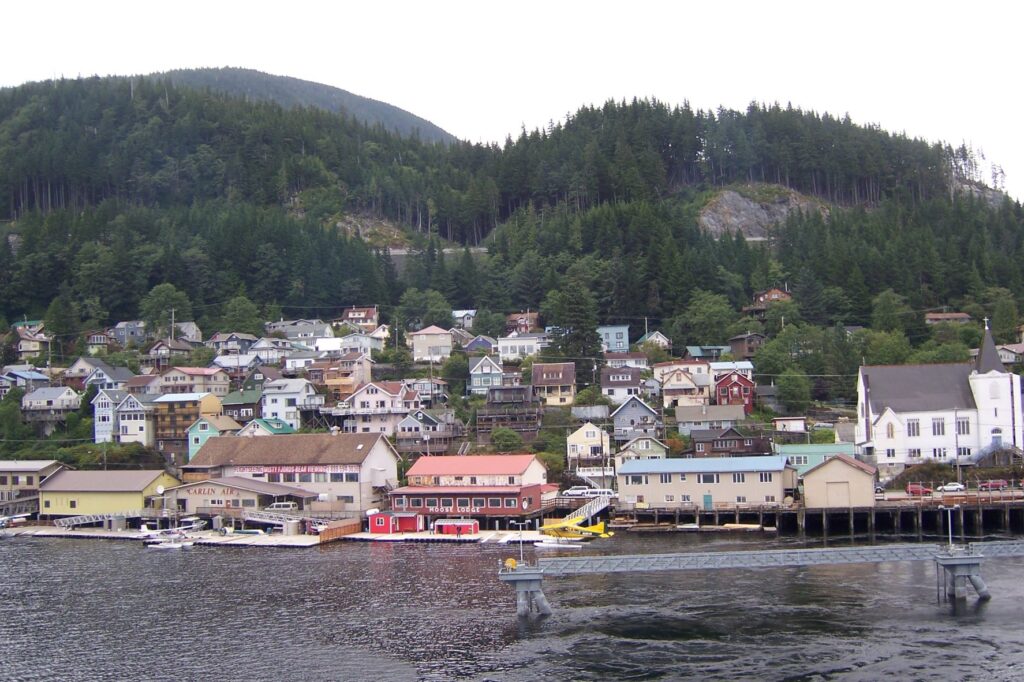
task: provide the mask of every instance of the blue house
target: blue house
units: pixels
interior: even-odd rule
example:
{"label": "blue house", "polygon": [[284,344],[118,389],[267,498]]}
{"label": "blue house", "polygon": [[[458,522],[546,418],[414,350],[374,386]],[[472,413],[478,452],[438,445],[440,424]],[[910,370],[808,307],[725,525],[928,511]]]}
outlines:
{"label": "blue house", "polygon": [[597,327],[597,332],[601,338],[602,352],[625,352],[629,350],[629,329],[628,325],[606,325]]}
{"label": "blue house", "polygon": [[614,426],[614,438],[617,443],[624,443],[642,436],[648,436],[661,439],[663,430],[663,421],[658,411],[651,407],[635,396],[631,396],[611,414]]}
{"label": "blue house", "polygon": [[188,439],[188,462],[192,459],[209,438],[217,436],[237,434],[243,427],[233,419],[223,415],[201,416],[187,429]]}
{"label": "blue house", "polygon": [[790,465],[796,467],[799,478],[808,470],[837,455],[844,455],[854,459],[855,443],[803,444],[791,444],[773,443],[773,449],[776,455],[786,456]]}

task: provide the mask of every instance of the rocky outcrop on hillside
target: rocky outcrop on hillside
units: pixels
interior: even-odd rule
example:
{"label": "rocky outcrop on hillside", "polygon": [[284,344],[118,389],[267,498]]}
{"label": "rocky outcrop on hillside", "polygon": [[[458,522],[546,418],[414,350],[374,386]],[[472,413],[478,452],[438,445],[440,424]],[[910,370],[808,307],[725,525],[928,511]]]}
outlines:
{"label": "rocky outcrop on hillside", "polygon": [[816,211],[827,217],[828,208],[820,202],[783,187],[772,185],[751,185],[722,191],[701,209],[698,220],[700,227],[716,237],[726,233],[735,233],[738,229],[747,239],[765,239],[771,227],[786,220],[789,215],[798,211],[806,213]]}

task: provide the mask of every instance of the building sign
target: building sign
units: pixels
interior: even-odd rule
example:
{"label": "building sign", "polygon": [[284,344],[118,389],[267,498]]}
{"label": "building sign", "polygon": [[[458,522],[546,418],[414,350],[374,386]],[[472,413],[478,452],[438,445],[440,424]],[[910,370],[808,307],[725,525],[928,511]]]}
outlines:
{"label": "building sign", "polygon": [[218,496],[237,496],[241,494],[237,489],[225,488],[203,487],[196,487],[183,492],[194,495],[215,497]]}
{"label": "building sign", "polygon": [[270,466],[256,465],[254,466],[236,466],[232,468],[237,473],[260,474],[309,473],[357,473],[361,470],[359,465],[292,465]]}
{"label": "building sign", "polygon": [[427,510],[430,513],[482,513],[484,509],[480,507],[460,506],[455,507],[450,506],[446,507],[428,507]]}

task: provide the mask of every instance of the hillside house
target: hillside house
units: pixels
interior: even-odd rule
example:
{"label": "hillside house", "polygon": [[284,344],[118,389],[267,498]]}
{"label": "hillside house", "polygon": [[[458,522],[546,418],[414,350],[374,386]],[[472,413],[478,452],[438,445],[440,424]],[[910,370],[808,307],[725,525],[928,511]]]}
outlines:
{"label": "hillside house", "polygon": [[91,401],[93,407],[94,439],[95,443],[115,442],[118,429],[116,409],[129,394],[124,391],[109,389],[100,389]]}
{"label": "hillside house", "polygon": [[701,405],[699,406],[680,406],[675,408],[675,413],[678,431],[681,435],[688,436],[694,431],[727,429],[737,425],[746,419],[746,413],[742,405]]}
{"label": "hillside house", "polygon": [[768,307],[774,303],[793,300],[791,294],[785,290],[774,287],[764,291],[756,292],[753,297],[751,304],[742,308],[742,312],[746,315],[763,322],[766,318],[766,314]]}
{"label": "hillside house", "polygon": [[288,423],[282,420],[274,418],[267,419],[259,418],[255,418],[250,421],[241,428],[236,435],[239,437],[254,437],[273,436],[290,434],[297,432]]}
{"label": "hillside house", "polygon": [[162,373],[157,388],[158,392],[162,394],[189,393],[210,393],[219,397],[227,395],[231,389],[230,378],[226,371],[218,367],[208,368],[175,366]]}
{"label": "hillside house", "polygon": [[512,362],[521,361],[529,357],[533,357],[549,345],[550,339],[546,333],[524,333],[514,332],[508,336],[498,338],[498,352],[502,362]]}
{"label": "hillside house", "polygon": [[629,329],[628,325],[603,325],[597,327],[597,332],[600,338],[602,352],[608,352],[623,353],[629,351]]}
{"label": "hillside house", "polygon": [[544,404],[551,406],[570,406],[575,399],[576,391],[575,363],[533,363],[531,373],[532,380],[531,382],[535,397]]}
{"label": "hillside house", "polygon": [[638,368],[644,370],[648,369],[648,359],[645,353],[639,352],[616,352],[608,351],[603,354],[607,367],[618,368],[626,367],[631,368]]}
{"label": "hillside house", "polygon": [[22,419],[33,425],[38,433],[44,436],[49,436],[55,431],[58,424],[64,423],[70,413],[78,411],[81,405],[81,396],[69,387],[47,387],[36,389],[24,395],[21,402]]}
{"label": "hillside house", "polygon": [[405,386],[402,382],[390,381],[369,382],[359,387],[346,399],[331,407],[321,408],[321,415],[330,423],[339,427],[344,433],[381,433],[393,437],[399,424],[411,410],[423,409],[419,394]]}
{"label": "hillside house", "polygon": [[614,405],[620,405],[631,396],[640,396],[643,390],[643,370],[636,368],[624,367],[618,368],[602,367],[600,382],[601,393],[607,397]]}
{"label": "hillside house", "polygon": [[117,323],[106,332],[117,345],[123,348],[128,348],[129,346],[138,347],[143,345],[148,341],[149,337],[146,323],[141,320],[126,320]]}
{"label": "hillside house", "polygon": [[130,443],[138,443],[147,447],[154,447],[156,440],[156,422],[155,417],[156,407],[153,401],[160,396],[155,394],[143,395],[135,395],[128,392],[120,403],[114,407],[114,425],[116,436],[116,441],[123,444]]}
{"label": "hillside house", "polygon": [[772,450],[772,444],[769,438],[749,434],[735,427],[725,429],[691,430],[690,435],[691,443],[686,452],[689,457],[717,457],[746,456],[770,454]]}
{"label": "hillside house", "polygon": [[420,362],[443,363],[452,353],[452,337],[449,331],[440,328],[436,326],[430,326],[410,334],[412,345],[412,353],[414,362]]}
{"label": "hillside house", "polygon": [[719,405],[739,405],[743,406],[745,413],[750,414],[753,410],[755,391],[755,385],[753,381],[736,370],[717,377],[715,381],[714,391],[715,403]]}
{"label": "hillside house", "polygon": [[754,357],[757,351],[765,342],[767,337],[763,334],[756,332],[750,332],[742,334],[729,338],[730,352],[731,356],[738,360],[748,360]]}
{"label": "hillside house", "polygon": [[394,440],[397,452],[414,458],[421,455],[443,454],[454,451],[463,435],[463,425],[450,410],[440,411],[412,410],[400,421],[396,429]]}
{"label": "hillside house", "polygon": [[654,331],[643,334],[636,342],[638,346],[643,347],[644,345],[649,343],[665,350],[671,350],[672,344],[671,340],[666,335],[660,331]]}
{"label": "hillside house", "polygon": [[380,324],[379,312],[377,306],[365,306],[363,307],[350,307],[344,308],[340,316],[331,322],[333,326],[337,323],[347,323],[355,326],[367,333],[373,332]]}
{"label": "hillside house", "polygon": [[469,379],[467,390],[471,393],[477,395],[486,395],[491,386],[503,386],[503,368],[499,361],[490,355],[471,357],[469,361]]}
{"label": "hillside house", "polygon": [[593,482],[600,488],[611,487],[614,476],[614,469],[611,458],[611,439],[607,432],[588,421],[567,437],[567,470],[579,477]]}
{"label": "hillside house", "polygon": [[661,438],[663,430],[663,421],[658,411],[648,405],[636,396],[631,396],[610,415],[614,425],[613,437],[616,443],[624,443],[641,436],[647,436],[655,438]]}
{"label": "hillside house", "polygon": [[453,323],[457,328],[465,330],[471,330],[477,313],[476,309],[468,309],[464,310],[452,310]]}
{"label": "hillside house", "polygon": [[188,435],[187,430],[200,416],[212,416],[223,414],[220,398],[210,393],[187,393],[183,394],[166,394],[152,399],[154,426],[154,436],[157,450],[163,454],[171,464],[178,464],[187,461],[188,451]]}
{"label": "hillside house", "polygon": [[539,313],[529,311],[513,313],[506,316],[506,333],[511,336],[513,333],[522,334],[528,334],[541,329],[539,322]]}
{"label": "hillside house", "polygon": [[192,459],[205,442],[211,437],[235,435],[242,429],[242,425],[226,415],[208,415],[201,416],[187,429],[188,439],[188,462]]}
{"label": "hillside house", "polygon": [[516,432],[528,443],[536,439],[541,426],[541,410],[533,395],[532,386],[502,386],[500,387],[491,387],[487,394],[485,405],[477,410],[476,430],[478,439],[481,443],[489,443],[491,434],[497,428],[507,428]]}
{"label": "hillside house", "polygon": [[317,393],[312,383],[305,379],[281,379],[264,383],[263,388],[261,410],[262,417],[281,419],[297,430],[303,427],[303,412],[314,413],[324,405],[324,396]]}

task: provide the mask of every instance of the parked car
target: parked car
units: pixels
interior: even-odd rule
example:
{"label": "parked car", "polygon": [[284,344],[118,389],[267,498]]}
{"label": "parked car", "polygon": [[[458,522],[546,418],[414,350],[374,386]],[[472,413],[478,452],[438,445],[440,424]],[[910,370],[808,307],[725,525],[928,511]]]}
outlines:
{"label": "parked car", "polygon": [[617,497],[615,491],[608,489],[588,489],[584,496],[589,498],[606,497]]}
{"label": "parked car", "polygon": [[956,482],[952,482],[939,486],[936,490],[940,492],[963,492],[966,490],[966,486],[964,484]]}
{"label": "parked car", "polygon": [[264,508],[264,511],[275,512],[293,512],[298,510],[298,506],[296,502],[275,502]]}
{"label": "parked car", "polygon": [[933,490],[921,484],[915,483],[911,483],[906,486],[906,493],[909,495],[916,496],[931,495]]}
{"label": "parked car", "polygon": [[881,484],[876,484],[875,487],[875,493],[878,494],[883,494],[885,491],[885,487]]}
{"label": "parked car", "polygon": [[1009,483],[1004,479],[992,479],[990,480],[982,481],[979,485],[979,490],[984,491],[1003,490],[1009,488]]}
{"label": "parked car", "polygon": [[561,492],[561,496],[570,497],[586,497],[590,496],[590,492],[592,489],[588,486],[573,486]]}

